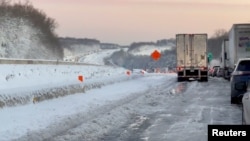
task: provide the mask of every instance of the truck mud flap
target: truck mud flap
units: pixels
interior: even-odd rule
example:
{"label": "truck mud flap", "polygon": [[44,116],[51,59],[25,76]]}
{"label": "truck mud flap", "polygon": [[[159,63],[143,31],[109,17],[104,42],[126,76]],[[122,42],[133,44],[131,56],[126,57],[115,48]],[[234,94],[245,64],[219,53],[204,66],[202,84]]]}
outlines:
{"label": "truck mud flap", "polygon": [[177,77],[177,82],[187,81],[186,80],[186,78],[184,77]]}

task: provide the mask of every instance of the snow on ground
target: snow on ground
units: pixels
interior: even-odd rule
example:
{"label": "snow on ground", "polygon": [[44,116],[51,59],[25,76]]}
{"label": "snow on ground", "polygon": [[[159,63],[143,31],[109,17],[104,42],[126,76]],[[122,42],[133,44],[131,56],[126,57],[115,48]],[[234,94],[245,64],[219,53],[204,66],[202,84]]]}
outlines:
{"label": "snow on ground", "polygon": [[[0,121],[1,125],[0,132],[0,140],[5,141],[16,140],[20,141],[33,140],[42,141],[42,140],[65,141],[70,140],[74,141],[81,140],[91,141],[96,140],[108,141],[127,140],[142,140],[159,141],[163,140],[176,141],[193,140],[195,141],[207,139],[207,124],[241,124],[241,107],[230,104],[230,87],[229,82],[220,78],[209,78],[208,82],[201,83],[197,82],[188,82],[176,83],[176,74],[156,74],[152,73],[127,75],[126,69],[113,67],[101,66],[45,65],[29,65],[0,65],[0,107]],[[33,98],[38,91],[49,98],[38,102],[32,103]],[[28,99],[28,102],[17,105],[10,103],[18,101],[18,99]],[[64,92],[68,93],[62,97],[50,97]],[[84,81],[82,82],[77,79],[79,75],[84,75]],[[1,105],[9,102],[9,105]]]}
{"label": "snow on ground", "polygon": [[171,50],[173,48],[170,46],[156,46],[149,45],[145,46],[139,47],[129,52],[130,54],[137,55],[147,55],[149,56],[156,50],[160,52],[167,50]]}
{"label": "snow on ground", "polygon": [[121,50],[119,49],[106,49],[101,51],[100,51],[86,55],[79,59],[79,62],[93,64],[104,65],[104,60],[105,58],[110,56],[115,52]]}
{"label": "snow on ground", "polygon": [[[9,106],[13,106],[17,104],[26,104],[33,101],[34,97],[46,99],[71,94],[77,92],[84,91],[87,89],[91,89],[91,87],[100,87],[100,86],[128,79],[125,68],[119,68],[104,66],[94,66],[86,65],[88,66],[68,65],[18,65],[12,64],[14,65],[0,65],[0,107]],[[78,80],[78,76],[83,76],[84,81],[82,82]]]}
{"label": "snow on ground", "polygon": [[48,44],[43,42],[44,39],[41,39],[39,35],[43,35],[40,30],[34,27],[32,23],[28,20],[24,18],[16,18],[9,16],[0,16],[0,30],[1,28],[0,37],[0,56],[2,57],[15,58],[23,58],[30,59],[28,58],[37,59],[56,59],[60,58],[57,54],[58,51],[53,52],[48,49],[49,42]]}
{"label": "snow on ground", "polygon": [[205,141],[207,138],[207,124],[241,124],[241,110],[239,106],[230,105],[229,82],[218,78],[210,78],[208,82],[201,83],[197,82],[188,82],[176,83],[176,74],[148,74],[138,76],[134,79],[106,86],[99,89],[94,89],[86,92],[47,101],[36,104],[29,104],[22,106],[11,108],[5,108],[0,111],[1,116],[0,120],[5,128],[0,128],[0,140],[16,140],[20,141],[33,140],[38,140],[65,141],[69,140],[74,141],[82,140],[87,141],[116,141],[137,140],[160,141],[164,140],[173,141],[184,141],[188,140],[199,141]]}
{"label": "snow on ground", "polygon": [[35,87],[43,85],[51,86],[62,85],[74,84],[78,84],[81,82],[77,79],[79,75],[83,75],[86,81],[90,80],[88,79],[99,78],[97,79],[103,78],[114,75],[118,75],[125,74],[125,69],[121,68],[116,68],[104,66],[88,66],[66,65],[1,65],[0,68],[0,88],[1,90],[17,88],[17,89],[31,87]]}
{"label": "snow on ground", "polygon": [[[85,92],[45,101],[38,103],[29,103],[22,106],[0,108],[0,117],[1,125],[5,128],[0,128],[0,141],[16,140],[21,141],[32,140],[43,141],[41,140],[64,141],[70,140],[75,141],[81,140],[90,141],[97,140],[108,141],[141,140],[160,141],[164,140],[175,141],[193,140],[195,141],[207,139],[207,124],[241,124],[241,111],[240,107],[230,104],[230,87],[229,82],[220,78],[209,78],[208,82],[201,83],[197,82],[188,82],[176,83],[176,74],[152,74],[148,73],[143,75],[139,74],[135,75],[127,76],[127,81],[122,81],[90,90]],[[121,75],[115,75],[112,79],[117,78],[116,80],[120,79]],[[99,79],[93,79],[96,83]]]}
{"label": "snow on ground", "polygon": [[[111,102],[120,100],[139,92],[144,92],[150,88],[160,84],[162,82],[153,81],[150,77],[144,77],[141,75],[139,79],[127,81],[103,87],[103,88],[91,90],[85,93],[81,93],[57,99],[50,100],[35,104],[28,104],[23,106],[13,107],[9,108],[9,107],[1,109],[0,114],[1,127],[5,127],[0,129],[0,141],[6,141],[16,139],[23,136],[27,136],[33,138],[32,133],[41,130],[47,130],[48,127],[53,124],[58,124],[62,120],[72,117],[72,115],[80,114],[84,114],[83,118],[88,116],[87,112],[93,112],[97,107],[101,107]],[[49,137],[54,134],[58,134],[59,130],[67,128],[67,125],[62,125],[54,132],[48,132],[41,136],[36,138],[36,140],[41,140]],[[153,79],[154,80],[158,80],[164,76],[159,76]]]}

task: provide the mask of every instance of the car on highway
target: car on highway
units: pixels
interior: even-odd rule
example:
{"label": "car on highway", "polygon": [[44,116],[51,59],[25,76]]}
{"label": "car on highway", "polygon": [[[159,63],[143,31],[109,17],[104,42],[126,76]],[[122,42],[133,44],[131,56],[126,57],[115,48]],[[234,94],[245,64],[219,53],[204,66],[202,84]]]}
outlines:
{"label": "car on highway", "polygon": [[210,72],[210,73],[212,77],[216,76],[216,73],[220,67],[221,66],[213,66]]}
{"label": "car on highway", "polygon": [[227,68],[226,72],[224,69],[223,72],[224,74],[223,75],[224,79],[228,80],[229,82],[230,80],[231,75],[233,71],[233,69],[231,68]]}
{"label": "car on highway", "polygon": [[208,76],[212,76],[212,72],[213,70],[214,69],[210,68],[208,70]]}
{"label": "car on highway", "polygon": [[135,74],[143,74],[147,73],[145,70],[141,69],[134,69],[131,71]]}
{"label": "car on highway", "polygon": [[233,104],[237,104],[242,103],[242,98],[247,89],[247,84],[250,79],[250,58],[243,58],[239,59],[235,67],[233,72],[232,72],[230,81],[231,89],[231,103]]}
{"label": "car on highway", "polygon": [[247,85],[247,92],[243,95],[242,102],[242,124],[245,124],[249,125],[250,123],[250,80]]}
{"label": "car on highway", "polygon": [[214,76],[221,77],[223,76],[223,69],[219,67],[216,72],[216,75]]}

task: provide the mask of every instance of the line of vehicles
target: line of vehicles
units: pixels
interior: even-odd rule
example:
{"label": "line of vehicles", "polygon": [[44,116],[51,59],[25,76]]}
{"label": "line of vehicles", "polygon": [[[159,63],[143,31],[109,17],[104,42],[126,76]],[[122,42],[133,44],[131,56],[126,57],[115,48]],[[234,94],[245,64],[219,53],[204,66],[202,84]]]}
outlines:
{"label": "line of vehicles", "polygon": [[[240,103],[245,92],[246,91],[242,89],[239,89],[239,85],[246,85],[244,86],[245,88],[247,83],[250,78],[249,70],[250,72],[250,24],[234,24],[229,32],[229,37],[228,46],[225,48],[228,48],[228,52],[224,52],[225,56],[229,55],[223,61],[225,61],[225,69],[223,69],[225,73],[229,72],[231,75],[230,74],[231,94],[231,103]],[[233,72],[230,71],[233,70]]]}
{"label": "line of vehicles", "polygon": [[222,47],[221,52],[220,64],[219,66],[215,66],[211,69],[210,74],[212,76],[220,76],[230,81],[231,89],[231,103],[234,104],[240,103],[242,102],[242,98],[244,94],[246,91],[246,86],[248,82],[249,79],[250,81],[250,72],[249,74],[250,68],[250,24],[234,24],[229,31],[229,35],[227,40],[226,38],[222,43]]}
{"label": "line of vehicles", "polygon": [[229,32],[229,38],[223,40],[221,48],[221,53],[220,64],[216,66],[210,66],[211,68],[208,67],[207,44],[207,34],[176,34],[176,51],[177,63],[176,70],[178,75],[177,80],[178,82],[188,80],[191,78],[196,79],[200,81],[208,81],[208,76],[216,76],[226,78],[224,79],[230,80],[232,72],[234,70],[238,60],[241,58],[250,58],[250,24],[234,24]]}
{"label": "line of vehicles", "polygon": [[224,54],[228,55],[230,57],[226,57],[223,61],[225,62],[224,67],[225,65],[224,72],[227,72],[227,70],[233,70],[231,74],[230,74],[231,96],[231,103],[234,104],[242,104],[242,118],[243,124],[250,124],[250,24],[234,24],[231,29],[229,33],[229,37],[228,46],[226,46],[227,50],[225,50]]}
{"label": "line of vehicles", "polygon": [[191,78],[200,81],[208,81],[208,76],[213,76],[222,77],[230,81],[231,95],[231,104],[243,104],[243,124],[250,124],[250,23],[244,23],[242,24],[233,24],[229,32],[228,39],[223,40],[221,47],[221,56],[219,65],[211,66],[208,68],[207,43],[207,34],[176,34],[176,45],[177,49],[176,54],[177,58],[177,64],[176,68],[177,74],[177,81],[179,82],[187,80]]}

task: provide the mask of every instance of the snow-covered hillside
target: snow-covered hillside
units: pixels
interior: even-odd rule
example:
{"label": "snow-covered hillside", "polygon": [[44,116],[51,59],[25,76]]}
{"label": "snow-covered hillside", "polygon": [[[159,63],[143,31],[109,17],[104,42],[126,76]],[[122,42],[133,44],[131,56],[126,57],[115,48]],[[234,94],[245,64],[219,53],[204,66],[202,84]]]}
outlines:
{"label": "snow-covered hillside", "polygon": [[111,56],[114,52],[121,50],[119,49],[104,49],[93,53],[90,53],[89,55],[85,55],[83,56],[79,59],[79,62],[85,63],[94,64],[104,65],[105,63],[104,64],[104,59]]}
{"label": "snow-covered hillside", "polygon": [[0,57],[5,58],[11,58],[32,59],[56,59],[60,58],[50,47],[50,45],[42,41],[40,37],[44,36],[42,32],[39,29],[35,28],[29,20],[22,18],[16,18],[5,16],[1,16],[0,19],[0,31],[1,29],[0,36]]}
{"label": "snow-covered hillside", "polygon": [[172,48],[172,46],[158,46],[150,45],[146,45],[144,46],[138,47],[134,49],[129,51],[128,53],[132,54],[133,55],[146,55],[150,56],[151,54],[152,53],[156,50],[160,52],[162,52],[166,50],[171,50]]}
{"label": "snow-covered hillside", "polygon": [[69,56],[73,56],[86,55],[90,54],[97,51],[101,50],[100,47],[100,45],[96,44],[97,45],[92,45],[76,44],[71,44],[68,48],[64,48],[64,55],[65,57]]}
{"label": "snow-covered hillside", "polygon": [[101,48],[100,41],[95,39],[79,38],[74,38],[70,37],[64,38],[60,37],[62,38],[59,38],[60,43],[62,48],[63,48],[64,52],[64,60],[74,61],[78,61],[79,57],[93,53],[101,50]]}
{"label": "snow-covered hillside", "polygon": [[[111,57],[107,59],[106,60],[112,64],[130,69],[139,69],[137,68],[144,69],[148,69],[152,70],[158,68],[164,68],[162,69],[168,68],[172,69],[173,68],[176,66],[175,63],[175,49],[168,50],[169,48],[173,48],[171,47],[165,47],[167,48],[162,47],[162,48],[155,46],[149,46],[151,47],[143,48],[138,47],[131,49],[131,46],[127,51],[125,50],[121,50],[117,52],[113,53]],[[158,49],[159,52],[162,51],[160,58],[156,61],[151,58],[151,54]],[[143,46],[141,47],[145,47],[147,46]]]}

